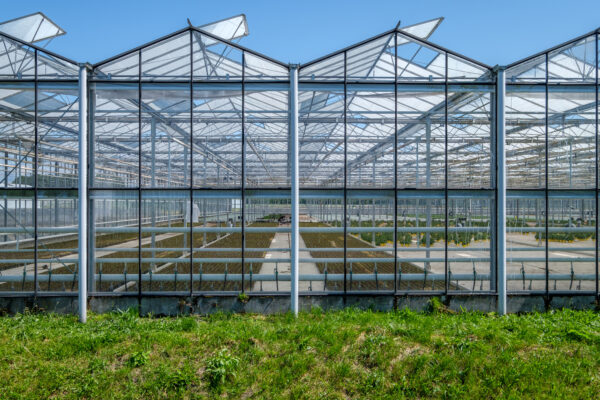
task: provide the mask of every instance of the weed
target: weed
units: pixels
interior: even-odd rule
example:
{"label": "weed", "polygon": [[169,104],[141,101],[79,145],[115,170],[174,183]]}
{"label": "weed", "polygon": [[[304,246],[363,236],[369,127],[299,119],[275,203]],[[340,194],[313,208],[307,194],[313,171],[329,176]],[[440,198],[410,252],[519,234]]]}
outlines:
{"label": "weed", "polygon": [[445,306],[438,297],[434,297],[430,299],[428,303],[427,310],[430,314],[436,314],[444,312],[446,308]]}
{"label": "weed", "polygon": [[238,295],[238,299],[241,303],[246,304],[249,300],[249,296],[245,293],[243,292]]}
{"label": "weed", "polygon": [[182,317],[180,320],[180,327],[181,331],[188,332],[190,332],[196,329],[197,325],[197,320],[192,317]]}
{"label": "weed", "polygon": [[588,334],[575,329],[569,329],[566,335],[568,339],[575,341],[593,343],[594,339]]}
{"label": "weed", "polygon": [[207,360],[206,365],[205,375],[210,387],[213,389],[217,389],[221,387],[229,380],[235,378],[235,371],[239,364],[239,359],[231,355],[227,349],[222,349],[215,355]]}
{"label": "weed", "polygon": [[132,353],[127,362],[129,366],[133,368],[137,368],[144,365],[148,362],[149,358],[149,352],[147,351],[138,351],[133,353]]}
{"label": "weed", "polygon": [[362,384],[361,391],[366,394],[383,387],[385,382],[385,378],[384,374],[380,371],[375,370],[367,374]]}
{"label": "weed", "polygon": [[195,376],[190,369],[183,367],[185,368],[178,369],[174,371],[165,371],[162,377],[163,384],[165,389],[169,392],[175,392],[179,393],[181,392],[193,384]]}
{"label": "weed", "polygon": [[387,341],[387,337],[383,335],[368,335],[365,339],[361,347],[360,352],[361,359],[364,365],[368,367],[373,367],[378,366],[381,362],[381,348],[386,345]]}

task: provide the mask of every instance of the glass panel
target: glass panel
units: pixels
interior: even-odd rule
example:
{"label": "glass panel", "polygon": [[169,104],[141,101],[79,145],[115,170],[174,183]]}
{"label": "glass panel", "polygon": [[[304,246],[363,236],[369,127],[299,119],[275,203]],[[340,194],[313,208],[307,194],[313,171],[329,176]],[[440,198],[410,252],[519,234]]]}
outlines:
{"label": "glass panel", "polygon": [[5,37],[0,34],[0,79],[33,79],[35,76],[35,49]]}
{"label": "glass panel", "polygon": [[38,238],[37,242],[38,272],[38,288],[43,291],[62,292],[78,290],[78,270],[79,266],[78,253],[78,200],[77,191],[64,191],[42,191],[38,192],[37,220]]}
{"label": "glass panel", "polygon": [[187,31],[180,34],[147,47],[142,50],[142,80],[168,80],[172,81],[177,80],[189,80],[191,75],[191,68],[190,63],[191,59],[190,50],[190,32]]}
{"label": "glass panel", "polygon": [[495,272],[491,266],[491,223],[494,210],[491,192],[450,192],[448,202],[448,277],[451,291],[485,291],[494,290],[490,282],[495,281]]}
{"label": "glass panel", "polygon": [[[90,264],[94,266],[94,275],[90,288],[90,292],[138,293],[139,255],[139,200],[137,191],[120,190],[118,191],[93,191],[90,196],[92,233],[89,238],[88,245],[92,260]],[[146,244],[150,239],[150,233],[144,233],[143,237]]]}
{"label": "glass panel", "polygon": [[492,119],[490,111],[490,101],[493,94],[493,87],[483,86],[450,86],[448,90],[448,148],[447,152],[448,158],[448,187],[453,188],[491,188],[491,141]]}
{"label": "glass panel", "polygon": [[507,253],[507,291],[538,291],[545,290],[546,253],[545,229],[546,225],[545,210],[545,195],[543,191],[529,192],[514,192],[507,193],[506,216],[507,235],[506,239]]}
{"label": "glass panel", "polygon": [[190,211],[190,191],[142,191],[142,228],[141,252],[142,286],[142,292],[182,291],[189,292],[190,284],[190,238],[192,234],[189,225],[197,215]]}
{"label": "glass panel", "polygon": [[595,233],[596,218],[595,201],[593,193],[551,193],[549,195],[548,235],[549,279],[549,290],[554,291],[574,291],[578,290],[589,291],[595,291],[595,273],[596,267],[595,256]]}
{"label": "glass panel", "polygon": [[192,215],[194,252],[193,257],[193,291],[241,291],[242,256],[241,211],[241,193],[237,191],[228,191],[212,190],[210,191],[194,191]]}
{"label": "glass panel", "polygon": [[193,76],[195,80],[242,80],[242,51],[238,49],[211,38],[196,31],[192,31],[193,51]]}
{"label": "glass panel", "polygon": [[480,81],[478,82],[487,81],[491,81],[492,75],[488,69],[469,61],[465,60],[453,55],[448,54],[447,64],[448,62],[448,81]]}
{"label": "glass panel", "polygon": [[545,82],[546,78],[546,55],[540,55],[516,65],[506,70],[506,82]]}
{"label": "glass panel", "polygon": [[394,173],[393,169],[394,155],[394,90],[393,86],[362,86],[348,86],[347,91],[347,107],[346,128],[347,160],[346,169],[348,186],[358,188],[378,188],[385,187],[389,188],[394,186]]}
{"label": "glass panel", "polygon": [[96,79],[107,79],[128,80],[137,81],[139,78],[139,59],[140,55],[139,51],[135,51],[126,55],[125,55],[94,68],[93,74]]}
{"label": "glass panel", "polygon": [[595,188],[596,164],[595,158],[596,136],[596,101],[593,87],[584,87],[562,86],[560,87],[549,87],[548,100],[548,162],[548,188]]}
{"label": "glass panel", "polygon": [[398,33],[397,36],[397,77],[398,81],[414,81],[443,82],[445,80],[446,70],[446,60],[445,53],[433,47]]}
{"label": "glass panel", "polygon": [[39,80],[50,79],[54,80],[65,79],[72,79],[77,80],[79,75],[79,69],[77,65],[61,59],[41,51],[38,51],[37,66],[37,76]]}
{"label": "glass panel", "polygon": [[344,54],[342,53],[327,58],[323,60],[319,61],[299,70],[299,79],[302,80],[335,81],[344,81]]}
{"label": "glass panel", "polygon": [[[199,84],[194,86],[193,112],[194,117],[193,134],[194,145],[193,162],[193,183],[194,187],[217,188],[224,188],[241,187],[242,123],[241,112],[242,96],[241,85],[235,84]],[[187,148],[183,148],[184,153]]]}
{"label": "glass panel", "polygon": [[394,290],[394,206],[393,191],[349,191],[347,197],[347,219],[348,223],[346,271],[347,291]]}
{"label": "glass panel", "polygon": [[33,84],[25,84],[21,83],[11,84],[0,84],[0,158],[2,162],[0,166],[0,187],[10,188],[15,187],[34,187],[34,182],[35,148],[34,150],[35,134],[34,120],[35,98]]}
{"label": "glass panel", "polygon": [[595,34],[574,43],[564,46],[548,54],[548,80],[551,82],[585,82],[594,83],[596,80],[596,47]]}
{"label": "glass panel", "polygon": [[443,20],[441,17],[407,26],[399,27],[402,31],[417,37],[426,39],[430,37],[439,26]]}
{"label": "glass panel", "polygon": [[53,187],[76,188],[78,184],[79,116],[79,107],[78,88],[76,84],[63,84],[39,83],[38,90],[38,171],[37,183],[39,187]]}
{"label": "glass panel", "polygon": [[92,103],[91,111],[93,120],[89,142],[92,147],[90,173],[90,187],[135,187],[139,185],[138,175],[139,171],[139,109],[138,104],[139,98],[138,85],[128,84],[99,84],[92,84],[90,96]]}
{"label": "glass panel", "polygon": [[366,80],[370,81],[379,80],[394,80],[394,35],[390,34],[373,40],[347,51],[346,60],[346,69],[347,79],[353,81]]}
{"label": "glass panel", "polygon": [[33,191],[19,190],[15,191],[0,191],[0,292],[12,292],[33,291],[34,269],[34,240]]}
{"label": "glass panel", "polygon": [[[267,291],[290,292],[290,228],[291,214],[290,191],[261,191],[247,191],[245,198],[245,274],[252,274],[252,280],[249,279],[247,289],[256,292]],[[306,291],[311,289],[308,282],[302,282],[299,287],[299,291]],[[259,274],[267,277],[264,279],[257,279],[253,274]],[[299,274],[307,273],[301,264]],[[317,273],[317,270],[307,272]]]}
{"label": "glass panel", "polygon": [[404,85],[398,85],[398,119],[398,143],[397,148],[398,188],[440,188],[445,186],[445,90],[444,86]]}
{"label": "glass panel", "polygon": [[190,157],[189,153],[190,133],[190,90],[189,85],[170,84],[143,84],[142,89],[142,126],[141,147],[142,187],[190,187]]}
{"label": "glass panel", "polygon": [[288,111],[288,86],[278,85],[254,85],[246,84],[245,89],[245,150],[246,158],[245,163],[246,183],[247,187],[285,187],[290,185],[290,177],[288,149],[289,135],[288,122],[289,118]]}
{"label": "glass panel", "polygon": [[[300,190],[300,238],[299,242],[300,270],[300,275],[306,279],[308,275],[316,275],[321,279],[308,282],[313,291],[329,291],[338,292],[344,290],[344,203],[342,191]],[[307,285],[305,280],[302,285]]]}
{"label": "glass panel", "polygon": [[398,193],[397,208],[397,246],[398,264],[397,287],[398,291],[445,291],[445,197],[442,191],[429,191],[425,192],[415,191],[402,191]]}
{"label": "glass panel", "polygon": [[263,80],[287,80],[289,77],[289,73],[288,68],[248,52],[244,52],[245,70],[245,78],[250,81]]}
{"label": "glass panel", "polygon": [[506,126],[506,150],[507,186],[512,189],[545,188],[545,150],[546,146],[545,139],[546,135],[545,118],[545,87],[536,86],[524,86],[508,85],[506,92],[505,110]]}
{"label": "glass panel", "polygon": [[344,91],[342,86],[301,85],[299,93],[299,134],[300,146],[299,155],[300,183],[301,187],[343,187],[344,183]]}

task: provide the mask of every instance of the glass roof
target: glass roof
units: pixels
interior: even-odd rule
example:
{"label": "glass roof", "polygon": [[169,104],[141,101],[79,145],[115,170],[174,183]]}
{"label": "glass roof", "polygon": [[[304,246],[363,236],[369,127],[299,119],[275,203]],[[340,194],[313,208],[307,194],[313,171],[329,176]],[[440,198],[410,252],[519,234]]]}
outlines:
{"label": "glass roof", "polygon": [[592,83],[596,82],[597,49],[596,44],[596,34],[594,33],[547,51],[510,65],[507,69],[506,76],[508,82],[544,82],[547,78],[549,82]]}
{"label": "glass roof", "polygon": [[459,81],[489,81],[491,68],[483,64],[444,49],[427,40],[443,20],[439,18],[406,27],[401,27],[350,47],[302,65],[300,71],[300,80],[323,81],[347,80],[352,81],[404,81],[412,82],[424,81],[429,82],[450,80]]}
{"label": "glass roof", "polygon": [[[240,179],[242,166],[242,136],[248,185],[282,187],[289,185],[288,100],[289,66],[232,42],[248,33],[244,16],[237,16],[220,23],[190,27],[92,66],[95,148],[103,179],[114,179],[115,172],[126,167],[137,173],[137,157],[141,152],[144,166],[154,158],[154,166],[170,173],[160,178],[165,185],[186,186],[191,178],[174,172],[184,170],[193,159],[215,178],[212,184],[227,187],[223,173],[233,183]],[[443,183],[446,156],[449,184],[459,186],[465,176],[485,176],[478,172],[490,167],[494,82],[492,68],[429,42],[429,38],[441,22],[441,18],[393,30],[300,66],[299,114],[301,178],[304,185],[337,187],[346,167],[350,179],[364,180],[367,168],[374,171],[381,186],[393,187],[394,168],[377,168],[397,161],[399,181],[416,187]],[[507,106],[508,164],[523,172],[523,182],[534,187],[539,179],[527,175],[542,159],[544,146],[546,94],[528,83],[595,83],[597,78],[596,32],[508,66],[507,84],[523,84],[509,90]],[[573,163],[569,176],[558,151],[552,164],[560,186],[570,179],[583,183],[594,153],[590,149],[594,132],[595,92],[587,89],[549,89],[547,132],[552,144],[563,153],[576,154],[581,162]],[[33,79],[53,81],[77,80],[77,64],[6,34],[0,34],[0,80]],[[38,92],[38,111],[44,113],[40,121],[47,129],[50,142],[48,155],[75,154],[77,147],[76,124],[76,89],[55,82]],[[30,123],[34,106],[33,86],[4,84],[0,88],[0,111],[19,112],[19,120],[7,115],[4,128],[22,139],[31,134]],[[421,167],[423,157],[431,158],[431,183],[420,182],[413,171]],[[485,188],[490,182],[477,178],[472,185]]]}

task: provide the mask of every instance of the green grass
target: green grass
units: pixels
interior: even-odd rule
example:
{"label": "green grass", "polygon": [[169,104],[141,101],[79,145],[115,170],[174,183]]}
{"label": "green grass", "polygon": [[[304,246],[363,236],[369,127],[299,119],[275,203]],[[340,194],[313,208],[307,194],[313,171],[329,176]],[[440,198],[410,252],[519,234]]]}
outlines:
{"label": "green grass", "polygon": [[423,398],[474,399],[497,398],[563,398],[591,399],[600,397],[600,317],[596,312],[560,311],[542,314],[512,315],[505,317],[468,312],[456,314],[440,312],[439,302],[429,314],[404,311],[381,313],[354,310],[326,313],[317,310],[300,314],[296,321],[291,315],[241,315],[219,314],[208,317],[138,318],[134,311],[91,316],[87,325],[78,324],[75,316],[31,314],[0,318],[0,399],[78,398],[101,399],[203,398],[382,399]]}

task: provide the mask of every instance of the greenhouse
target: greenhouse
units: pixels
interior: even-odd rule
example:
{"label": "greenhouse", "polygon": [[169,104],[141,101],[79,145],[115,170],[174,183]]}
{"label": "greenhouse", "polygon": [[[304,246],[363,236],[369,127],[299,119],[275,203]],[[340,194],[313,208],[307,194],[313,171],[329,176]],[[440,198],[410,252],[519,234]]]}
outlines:
{"label": "greenhouse", "polygon": [[371,304],[384,309],[435,295],[477,309],[505,312],[534,307],[593,304],[598,298],[598,30],[507,66],[491,67],[430,42],[442,18],[397,28],[302,65],[283,63],[238,44],[249,32],[243,14],[199,27],[191,26],[93,65],[71,61],[36,44],[65,32],[41,13],[0,24],[0,310],[37,306],[86,314],[84,305],[99,311],[133,304],[153,313],[204,312],[210,308],[262,310],[297,310],[314,304],[324,306]]}

